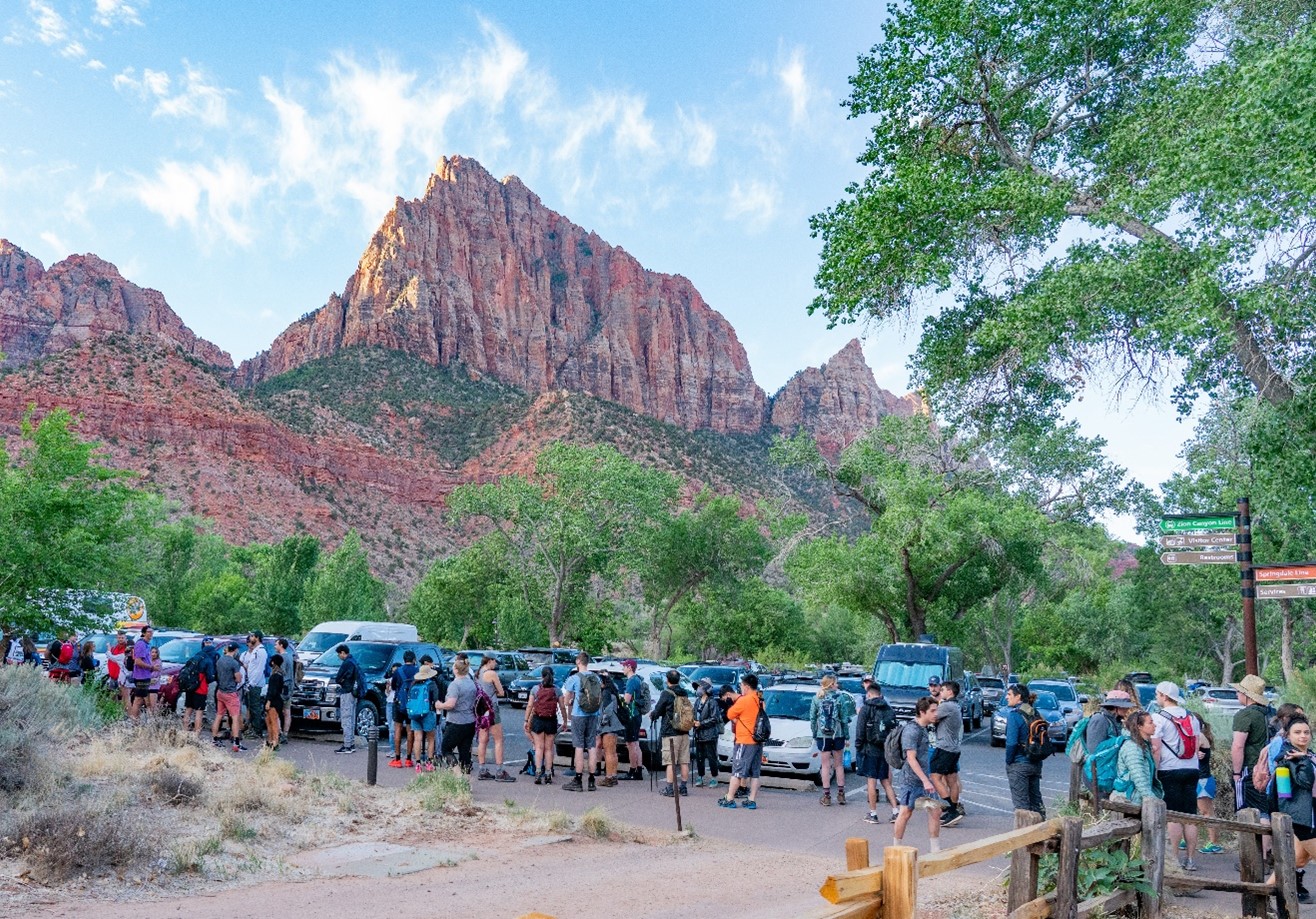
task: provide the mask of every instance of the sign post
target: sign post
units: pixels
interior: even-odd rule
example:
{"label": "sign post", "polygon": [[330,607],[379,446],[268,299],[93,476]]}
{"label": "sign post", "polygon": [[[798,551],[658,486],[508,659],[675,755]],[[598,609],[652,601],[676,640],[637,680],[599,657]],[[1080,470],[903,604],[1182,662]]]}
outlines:
{"label": "sign post", "polygon": [[1250,497],[1242,496],[1237,502],[1239,540],[1237,557],[1240,568],[1240,586],[1243,610],[1243,629],[1246,675],[1259,675],[1255,609],[1256,594],[1253,565],[1250,511]]}

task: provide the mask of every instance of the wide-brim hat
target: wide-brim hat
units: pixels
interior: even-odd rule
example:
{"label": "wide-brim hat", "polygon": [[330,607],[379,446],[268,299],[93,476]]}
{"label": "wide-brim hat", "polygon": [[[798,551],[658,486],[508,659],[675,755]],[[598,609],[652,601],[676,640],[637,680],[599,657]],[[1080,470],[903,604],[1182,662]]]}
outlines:
{"label": "wide-brim hat", "polygon": [[1264,693],[1265,687],[1264,679],[1256,675],[1247,675],[1240,682],[1229,684],[1233,689],[1260,704],[1266,704],[1267,700]]}
{"label": "wide-brim hat", "polygon": [[1155,688],[1155,691],[1182,705],[1183,702],[1182,693],[1179,686],[1174,682],[1166,680],[1158,683]]}
{"label": "wide-brim hat", "polygon": [[427,664],[421,667],[416,674],[414,678],[415,681],[425,681],[433,678],[439,673],[435,668]]}
{"label": "wide-brim hat", "polygon": [[1101,707],[1107,707],[1125,709],[1132,709],[1134,705],[1128,693],[1121,690],[1112,690],[1106,694],[1101,703]]}

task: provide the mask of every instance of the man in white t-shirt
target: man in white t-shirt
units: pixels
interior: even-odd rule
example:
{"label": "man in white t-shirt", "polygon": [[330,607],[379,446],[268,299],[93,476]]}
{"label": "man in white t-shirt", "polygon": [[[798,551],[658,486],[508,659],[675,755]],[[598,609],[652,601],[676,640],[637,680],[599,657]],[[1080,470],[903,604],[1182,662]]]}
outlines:
{"label": "man in white t-shirt", "polygon": [[1196,791],[1199,773],[1198,756],[1202,734],[1201,722],[1185,709],[1179,687],[1171,681],[1163,681],[1156,686],[1156,700],[1162,710],[1155,715],[1156,731],[1152,738],[1152,748],[1157,767],[1157,775],[1164,789],[1169,819],[1167,825],[1167,839],[1171,851],[1178,851],[1180,835],[1187,840],[1186,859],[1180,862],[1186,871],[1198,870],[1192,858],[1197,846],[1197,825],[1174,822],[1175,812],[1197,814]]}
{"label": "man in white t-shirt", "polygon": [[247,707],[246,721],[249,731],[258,737],[263,736],[264,721],[263,717],[264,703],[263,699],[267,682],[265,671],[268,654],[263,644],[263,637],[258,631],[247,635],[247,647],[240,656],[245,675],[245,687],[243,697]]}

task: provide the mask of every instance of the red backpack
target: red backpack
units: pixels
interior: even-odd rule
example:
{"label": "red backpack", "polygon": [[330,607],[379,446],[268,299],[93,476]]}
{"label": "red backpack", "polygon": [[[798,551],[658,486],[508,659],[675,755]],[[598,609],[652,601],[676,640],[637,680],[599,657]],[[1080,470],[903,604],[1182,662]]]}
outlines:
{"label": "red backpack", "polygon": [[1182,749],[1177,758],[1187,760],[1195,759],[1197,755],[1197,737],[1193,728],[1193,716],[1187,712],[1182,718],[1163,713],[1174,726],[1181,740]]}
{"label": "red backpack", "polygon": [[554,687],[541,685],[536,692],[532,707],[532,711],[535,716],[543,718],[550,718],[555,717],[558,707],[558,698]]}

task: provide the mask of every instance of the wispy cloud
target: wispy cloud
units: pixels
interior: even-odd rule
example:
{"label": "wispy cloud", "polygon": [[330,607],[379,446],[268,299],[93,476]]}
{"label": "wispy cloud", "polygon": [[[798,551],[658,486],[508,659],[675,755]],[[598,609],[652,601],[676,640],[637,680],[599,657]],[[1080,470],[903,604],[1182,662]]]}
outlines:
{"label": "wispy cloud", "polygon": [[175,90],[176,83],[167,72],[145,68],[139,77],[134,68],[129,67],[113,78],[113,86],[122,92],[128,92],[146,101],[154,102],[153,115],[158,116],[195,119],[209,127],[224,127],[228,120],[227,96],[231,92],[219,86],[200,68],[184,60],[184,72],[180,87]]}
{"label": "wispy cloud", "polygon": [[65,41],[68,35],[68,26],[63,17],[49,4],[41,0],[29,0],[28,5],[29,18],[35,30],[35,36],[37,41],[49,46],[57,45]]}
{"label": "wispy cloud", "polygon": [[750,228],[761,229],[771,222],[778,210],[781,193],[776,183],[755,179],[743,183],[738,180],[733,183],[729,193],[726,214],[727,219],[744,221]]}
{"label": "wispy cloud", "polygon": [[778,79],[789,103],[791,123],[796,126],[807,123],[810,103],[814,93],[806,71],[803,49],[798,47],[793,50],[788,58],[779,64],[776,73]]}
{"label": "wispy cloud", "polygon": [[132,193],[144,206],[164,219],[170,227],[184,224],[194,229],[203,240],[208,241],[221,238],[240,245],[247,245],[254,240],[254,230],[250,216],[251,206],[268,180],[252,173],[248,166],[239,160],[216,158],[209,164],[185,164],[170,160],[163,162],[153,177],[137,177]]}
{"label": "wispy cloud", "polygon": [[716,129],[696,113],[687,114],[679,105],[677,111],[677,118],[684,136],[684,159],[689,165],[702,168],[710,165],[714,161],[718,137]]}
{"label": "wispy cloud", "polygon": [[146,5],[146,0],[138,2],[129,2],[129,0],[95,0],[95,10],[93,14],[93,20],[99,25],[111,28],[123,25],[141,26],[140,9]]}

